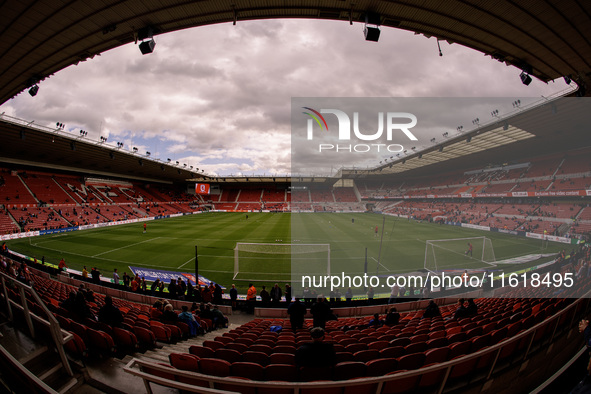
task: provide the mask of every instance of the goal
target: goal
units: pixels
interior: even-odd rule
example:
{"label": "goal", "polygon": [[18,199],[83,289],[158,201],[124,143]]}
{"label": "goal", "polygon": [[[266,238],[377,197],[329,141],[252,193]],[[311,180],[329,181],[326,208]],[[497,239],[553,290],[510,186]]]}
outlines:
{"label": "goal", "polygon": [[445,269],[477,269],[496,266],[496,261],[492,241],[483,235],[482,237],[475,237],[448,239],[432,240],[427,240],[425,252],[424,269],[432,272],[436,272]]}
{"label": "goal", "polygon": [[291,282],[292,270],[307,272],[312,267],[316,270],[320,270],[322,274],[330,275],[330,244],[294,244],[272,243],[237,243],[234,249],[234,273],[233,280],[242,281],[262,281]]}

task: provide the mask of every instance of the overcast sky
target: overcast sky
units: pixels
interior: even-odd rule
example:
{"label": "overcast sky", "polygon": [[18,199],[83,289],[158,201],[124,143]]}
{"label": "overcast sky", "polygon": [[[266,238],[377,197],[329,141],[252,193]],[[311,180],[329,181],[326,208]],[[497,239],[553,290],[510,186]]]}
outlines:
{"label": "overcast sky", "polygon": [[[95,142],[102,134],[113,145],[120,140],[128,150],[135,146],[141,152],[150,151],[153,158],[177,160],[218,175],[291,174],[291,97],[506,97],[508,109],[512,100],[532,101],[563,90],[567,87],[562,79],[546,84],[534,78],[530,86],[524,86],[519,79],[520,71],[460,45],[441,42],[442,57],[438,56],[437,40],[402,30],[383,28],[379,43],[365,42],[363,35],[363,25],[332,21],[290,20],[264,20],[201,27],[157,36],[155,53],[142,56],[137,46],[132,44],[112,50],[90,60],[68,68],[41,83],[37,97],[31,97],[25,92],[4,104],[0,109],[10,115],[50,127],[58,121],[65,124],[67,130],[85,129]],[[469,125],[474,117],[489,120],[492,107],[460,116],[450,124]]]}

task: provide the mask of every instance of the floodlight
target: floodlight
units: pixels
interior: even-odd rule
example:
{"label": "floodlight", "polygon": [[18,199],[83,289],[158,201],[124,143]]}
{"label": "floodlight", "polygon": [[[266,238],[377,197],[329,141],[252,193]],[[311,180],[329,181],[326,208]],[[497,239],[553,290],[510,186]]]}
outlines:
{"label": "floodlight", "polygon": [[154,39],[149,39],[151,40],[141,42],[139,45],[140,50],[143,55],[152,53],[153,52],[155,47],[155,43]]}
{"label": "floodlight", "polygon": [[36,84],[29,89],[28,93],[33,97],[38,93],[39,88],[40,87]]}
{"label": "floodlight", "polygon": [[520,75],[520,78],[523,84],[527,86],[532,82],[532,79],[530,75],[523,71],[522,71]]}

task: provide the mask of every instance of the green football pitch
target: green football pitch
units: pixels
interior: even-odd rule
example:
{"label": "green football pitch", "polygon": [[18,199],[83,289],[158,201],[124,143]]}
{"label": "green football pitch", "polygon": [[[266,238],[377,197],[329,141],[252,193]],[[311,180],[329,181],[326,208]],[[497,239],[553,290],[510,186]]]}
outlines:
{"label": "green football pitch", "polygon": [[[329,244],[331,272],[364,273],[367,252],[367,274],[393,275],[424,269],[427,240],[453,239],[485,236],[490,239],[497,261],[530,254],[559,252],[565,246],[561,244],[550,243],[542,248],[542,241],[502,234],[423,222],[367,213],[215,213],[206,213],[147,222],[147,232],[143,234],[143,223],[116,226],[7,241],[9,249],[56,264],[63,257],[70,268],[81,270],[83,266],[98,268],[104,276],[110,277],[114,267],[121,273],[128,271],[130,266],[195,273],[195,245],[198,251],[199,274],[227,287],[234,282],[242,293],[250,280],[259,285],[288,281],[291,271],[291,264],[297,264],[298,259],[313,259],[321,272],[329,264],[326,249],[320,248],[311,254],[299,253],[287,254],[272,246],[261,247],[260,253],[240,254],[239,273],[235,275],[235,248],[237,243],[294,244]],[[463,255],[467,242],[461,240],[460,245],[447,247],[456,249],[453,264],[440,268],[473,269],[487,267],[482,261]],[[506,271],[516,267],[502,266]]]}

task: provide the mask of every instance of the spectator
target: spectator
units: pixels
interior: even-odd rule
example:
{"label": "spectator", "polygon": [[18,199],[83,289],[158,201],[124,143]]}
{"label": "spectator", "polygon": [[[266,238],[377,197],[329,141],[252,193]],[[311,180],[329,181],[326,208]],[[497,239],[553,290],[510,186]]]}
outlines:
{"label": "spectator", "polygon": [[201,292],[201,298],[203,302],[207,303],[212,301],[213,300],[213,296],[208,286],[204,286]]}
{"label": "spectator", "polygon": [[100,284],[100,276],[101,274],[96,267],[93,267],[91,270],[91,274],[93,283],[98,284]]}
{"label": "spectator", "polygon": [[288,305],[290,304],[292,300],[291,287],[289,284],[286,284],[285,287],[285,299]]}
{"label": "spectator", "polygon": [[462,298],[458,300],[457,308],[453,316],[453,319],[458,320],[465,318],[468,316],[468,311],[466,307],[464,305],[465,300]]}
{"label": "spectator", "polygon": [[215,304],[219,304],[222,303],[222,299],[223,291],[220,285],[216,283],[214,287],[213,294],[213,300]]}
{"label": "spectator", "polygon": [[193,296],[193,286],[190,279],[187,280],[186,291],[186,298],[187,300],[191,300]]}
{"label": "spectator", "polygon": [[371,319],[369,323],[369,327],[377,328],[381,327],[383,323],[381,319],[380,318],[378,313],[375,313],[373,317],[373,319]]}
{"label": "spectator", "polygon": [[131,280],[130,276],[125,272],[124,273],[122,277],[123,283],[124,288],[127,290],[129,289]]}
{"label": "spectator", "polygon": [[231,302],[232,310],[236,310],[237,304],[237,299],[238,293],[234,283],[232,284],[230,291],[230,298]]}
{"label": "spectator", "polygon": [[140,285],[138,282],[139,279],[136,275],[131,282],[130,287],[132,292],[138,292],[139,286]]}
{"label": "spectator", "polygon": [[368,303],[368,305],[372,304],[374,297],[374,291],[373,287],[370,286],[367,291]]}
{"label": "spectator", "polygon": [[347,306],[351,305],[352,297],[353,297],[353,293],[351,287],[348,287],[347,292],[346,290],[345,297]]}
{"label": "spectator", "polygon": [[400,315],[395,307],[392,307],[387,314],[385,320],[385,325],[390,326],[394,326],[398,324],[400,319]]}
{"label": "spectator", "polygon": [[305,316],[307,312],[307,310],[304,304],[303,305],[297,297],[294,302],[289,305],[287,312],[290,317],[290,321],[292,329],[295,333],[299,329],[303,328]]}
{"label": "spectator", "polygon": [[58,266],[59,271],[64,271],[69,267],[66,264],[64,259],[62,258],[59,263]]}
{"label": "spectator", "polygon": [[271,301],[271,297],[269,293],[266,289],[266,286],[263,285],[259,295],[260,295],[261,301],[263,306],[267,306],[270,302]]}
{"label": "spectator", "polygon": [[276,282],[274,286],[271,290],[270,293],[271,301],[274,303],[279,303],[281,299],[282,295],[282,291],[280,287],[279,287],[277,283]]}
{"label": "spectator", "polygon": [[251,314],[255,313],[254,312],[254,306],[255,304],[257,291],[255,287],[252,283],[249,283],[249,286],[247,292],[246,300],[248,305],[247,312]]}
{"label": "spectator", "polygon": [[182,278],[180,276],[177,280],[177,294],[179,298],[179,299],[183,300],[185,299],[186,289],[187,289],[186,284]]}
{"label": "spectator", "polygon": [[468,298],[468,305],[466,309],[467,309],[467,316],[474,316],[477,314],[478,310],[478,306],[475,304],[474,299],[470,298],[469,300]]}
{"label": "spectator", "polygon": [[[584,342],[589,356],[591,356],[591,331],[591,327],[588,319],[582,319],[579,324],[578,329],[579,327],[579,332],[583,334]],[[591,377],[591,357],[590,358],[587,367],[587,374],[584,380],[589,380]]]}
{"label": "spectator", "polygon": [[397,299],[399,291],[399,287],[395,284],[393,287],[392,285],[390,297],[388,303],[388,304],[392,304],[397,302]]}
{"label": "spectator", "polygon": [[158,300],[153,304],[153,306],[150,310],[150,316],[152,320],[159,320],[163,313],[163,305],[162,301]]}
{"label": "spectator", "polygon": [[326,322],[329,318],[331,314],[331,311],[323,295],[319,295],[317,298],[317,302],[311,307],[310,311],[313,316],[313,327],[320,327],[323,329],[325,328]]}
{"label": "spectator", "polygon": [[146,293],[147,291],[147,283],[144,276],[143,278],[142,276],[141,285],[141,289],[142,293]]}
{"label": "spectator", "polygon": [[177,293],[178,289],[177,287],[176,280],[174,279],[170,279],[170,282],[168,286],[168,290],[170,298],[175,299],[177,298]]}
{"label": "spectator", "polygon": [[200,327],[199,322],[198,324],[193,314],[189,311],[187,306],[183,304],[182,308],[182,312],[178,315],[178,319],[182,322],[186,323],[189,326],[190,336],[196,336],[199,331]]}
{"label": "spectator", "polygon": [[178,317],[177,313],[174,312],[174,308],[171,304],[167,303],[164,308],[164,311],[161,317],[160,316],[161,321],[166,322],[174,323],[174,322],[178,321]]}
{"label": "spectator", "polygon": [[74,306],[71,312],[74,314],[75,320],[82,321],[87,318],[91,319],[96,320],[96,318],[92,312],[87,304],[86,300],[83,293],[79,291],[76,293]]}
{"label": "spectator", "polygon": [[425,310],[424,315],[423,313],[423,318],[431,318],[436,317],[441,315],[439,308],[436,303],[432,300],[431,300]]}
{"label": "spectator", "polygon": [[113,281],[115,285],[119,285],[119,276],[117,272],[117,270],[115,267],[113,274]]}
{"label": "spectator", "polygon": [[213,318],[214,327],[217,329],[218,328],[226,328],[228,323],[228,318],[225,316],[223,314],[219,309],[217,305],[214,305],[211,309],[211,315]]}
{"label": "spectator", "polygon": [[303,343],[297,350],[295,356],[295,362],[298,367],[325,368],[334,366],[336,363],[336,354],[332,343],[328,343],[324,342],[325,335],[323,327],[314,327],[310,332],[313,342]]}
{"label": "spectator", "polygon": [[[83,265],[82,276],[84,279],[88,279],[88,272],[86,266],[84,266]],[[42,259],[42,264],[44,264],[44,255]]]}
{"label": "spectator", "polygon": [[111,326],[112,327],[122,327],[123,317],[119,308],[113,305],[112,298],[110,295],[106,295],[104,301],[105,301],[104,305],[100,308],[98,316],[98,320]]}

